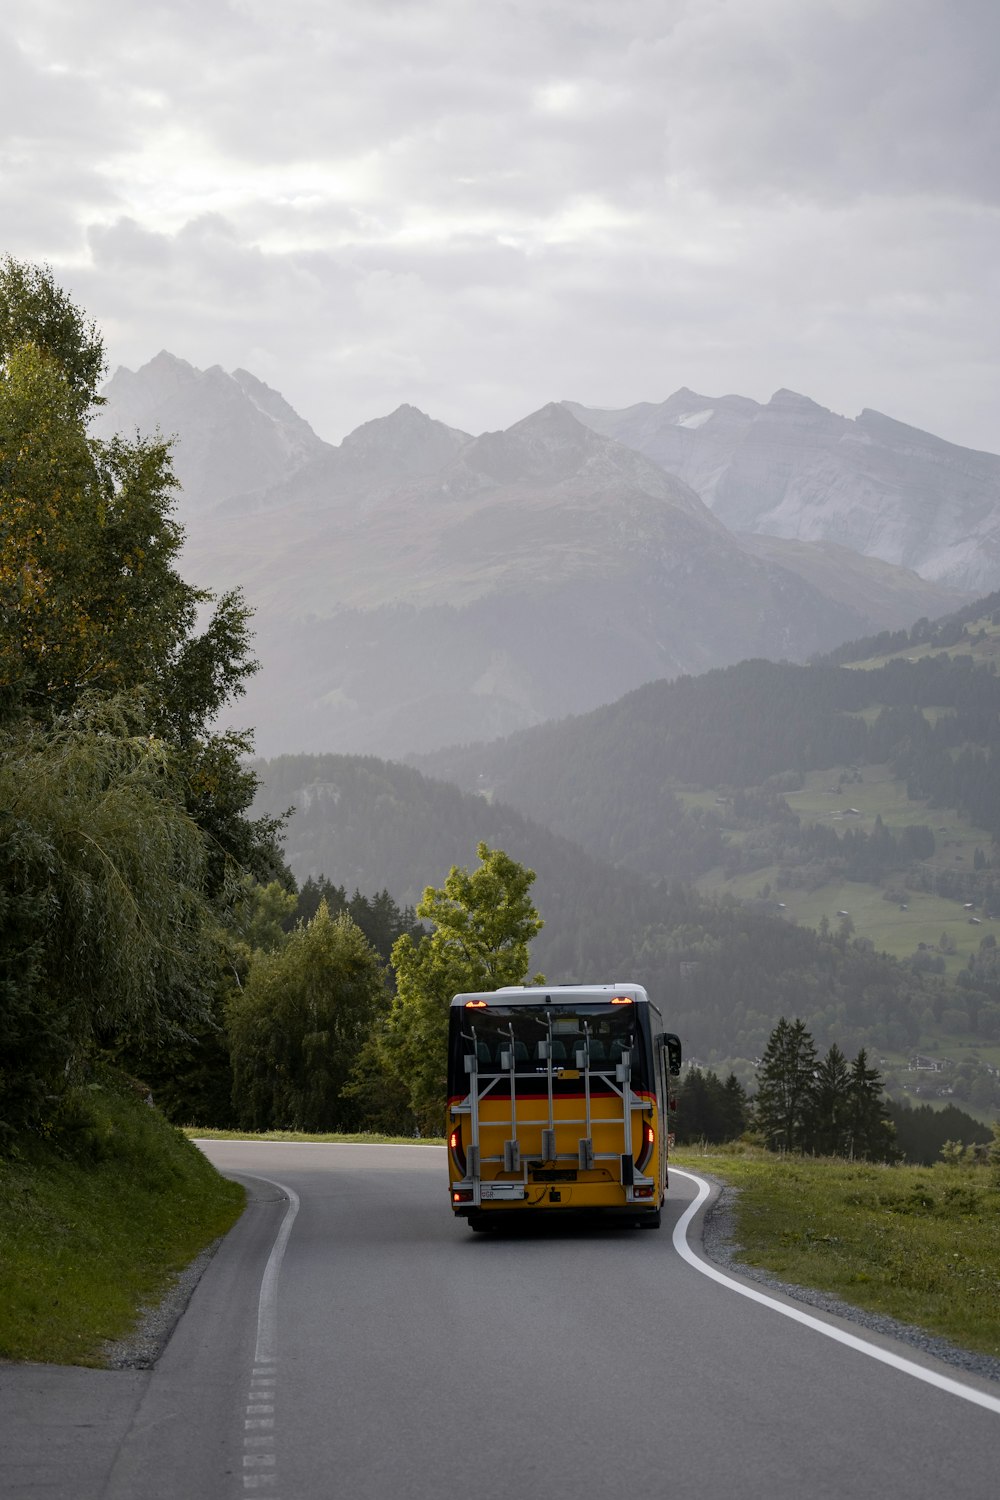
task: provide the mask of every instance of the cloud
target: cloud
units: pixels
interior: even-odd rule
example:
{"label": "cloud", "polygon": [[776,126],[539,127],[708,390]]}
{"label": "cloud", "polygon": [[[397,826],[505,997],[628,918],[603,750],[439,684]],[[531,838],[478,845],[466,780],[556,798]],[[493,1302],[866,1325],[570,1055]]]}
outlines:
{"label": "cloud", "polygon": [[[667,61],[678,86],[669,126],[671,170],[681,173],[689,166],[701,180],[737,193],[764,189],[822,201],[868,193],[899,195],[932,193],[996,205],[1000,191],[995,155],[1000,136],[1000,104],[995,65],[1000,39],[1000,13],[990,0],[956,0],[946,7],[933,0],[847,0],[842,4],[812,4],[794,0],[763,0],[752,6],[727,6],[724,26],[719,6],[705,5],[683,28]],[[703,108],[706,80],[710,91],[711,107]]]}
{"label": "cloud", "polygon": [[501,426],[555,397],[607,404],[660,399],[680,384],[765,398],[785,384],[850,414],[867,404],[966,442],[997,449],[1000,92],[992,79],[1000,11],[978,0],[645,0],[284,0],[175,0],[150,8],[121,0],[7,0],[0,26],[0,214],[15,254],[50,260],[105,329],[111,359],[136,366],[165,345],[194,363],[253,368],[331,439],[406,399],[467,430]]}

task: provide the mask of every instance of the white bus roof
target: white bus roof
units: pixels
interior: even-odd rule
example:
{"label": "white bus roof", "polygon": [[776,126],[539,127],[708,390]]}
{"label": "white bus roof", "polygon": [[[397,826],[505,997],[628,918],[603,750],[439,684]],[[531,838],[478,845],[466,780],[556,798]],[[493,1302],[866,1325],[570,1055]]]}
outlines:
{"label": "white bus roof", "polygon": [[506,987],[491,991],[471,992],[456,994],[451,1001],[451,1007],[461,1007],[473,1003],[495,1004],[509,1006],[522,1004],[536,1006],[609,1002],[614,997],[626,998],[636,1002],[647,1002],[648,997],[643,987],[633,983],[620,983],[581,985],[546,985]]}

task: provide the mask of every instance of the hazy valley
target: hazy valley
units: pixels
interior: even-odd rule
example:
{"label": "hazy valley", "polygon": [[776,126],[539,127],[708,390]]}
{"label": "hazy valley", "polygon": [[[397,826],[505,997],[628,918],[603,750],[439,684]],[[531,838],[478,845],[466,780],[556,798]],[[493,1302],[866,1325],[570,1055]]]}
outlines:
{"label": "hazy valley", "polygon": [[[990,665],[998,637],[989,602],[962,606],[963,593],[838,540],[768,535],[768,507],[736,514],[719,447],[705,449],[714,417],[675,399],[646,413],[646,429],[574,408],[552,403],[503,432],[469,436],[406,406],[328,445],[277,396],[244,372],[198,371],[164,354],[136,375],[116,375],[100,420],[107,430],[128,422],[175,431],[188,564],[196,580],[244,588],[253,607],[262,669],[237,713],[255,724],[263,782],[257,808],[275,815],[294,804],[285,847],[293,871],[411,902],[484,839],[538,869],[538,902],[547,922],[536,956],[552,978],[618,969],[680,987],[680,1019],[697,1053],[753,1056],[782,1009],[804,1010],[819,1037],[897,1054],[942,1039],[1000,1052],[1000,989],[980,938],[994,920],[992,738],[998,711]],[[803,399],[781,396],[764,409],[733,399],[727,465],[742,473],[752,446],[759,498],[780,493],[767,465],[792,466],[819,446],[835,456],[825,513],[882,515],[873,496],[891,464],[874,440],[865,472],[857,433]],[[680,476],[664,469],[666,447],[645,440],[666,426],[686,449]],[[436,779],[356,753],[411,754]],[[860,480],[847,486],[838,446],[849,450]],[[846,669],[860,654],[870,670]]]}

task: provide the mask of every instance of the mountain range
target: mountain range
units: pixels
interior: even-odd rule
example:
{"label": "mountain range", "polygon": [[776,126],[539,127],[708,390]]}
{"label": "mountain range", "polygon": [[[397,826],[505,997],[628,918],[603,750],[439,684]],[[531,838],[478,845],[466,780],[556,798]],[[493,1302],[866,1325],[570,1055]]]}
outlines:
{"label": "mountain range", "polygon": [[[94,432],[142,429],[177,436],[178,518],[186,528],[185,573],[193,582],[218,590],[240,585],[254,610],[261,669],[239,711],[255,725],[261,753],[330,748],[393,755],[497,735],[596,706],[650,680],[725,666],[749,655],[801,660],[848,638],[954,609],[962,593],[833,540],[770,536],[726,505],[724,481],[688,455],[686,475],[668,471],[661,450],[639,451],[636,425],[623,424],[626,441],[596,426],[625,416],[552,403],[503,432],[467,435],[407,406],[356,429],[338,446],[324,443],[276,392],[245,371],[199,370],[164,352],[136,373],[120,369],[108,384]],[[651,430],[710,435],[716,415],[692,396],[671,426],[661,413]],[[747,445],[754,422],[741,398],[725,398],[727,439],[731,465]],[[774,398],[778,452],[797,441],[803,398]]]}
{"label": "mountain range", "polygon": [[719,519],[734,531],[804,542],[832,542],[962,590],[983,594],[1000,587],[1000,456],[959,447],[868,408],[852,421],[792,391],[780,390],[764,405],[741,396],[707,397],[682,388],[660,404],[641,403],[621,410],[602,410],[564,403],[582,423],[642,453],[692,486]]}

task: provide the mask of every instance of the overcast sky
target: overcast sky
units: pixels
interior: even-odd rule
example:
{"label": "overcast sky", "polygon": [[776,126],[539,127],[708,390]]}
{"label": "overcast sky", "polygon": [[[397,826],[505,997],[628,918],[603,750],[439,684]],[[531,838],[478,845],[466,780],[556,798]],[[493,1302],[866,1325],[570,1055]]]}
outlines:
{"label": "overcast sky", "polygon": [[663,399],[679,386],[764,399],[785,385],[851,417],[867,405],[967,445],[1000,452],[1000,4],[983,0],[3,0],[0,28],[0,251],[47,262],[104,329],[110,362],[136,368],[164,347],[199,366],[245,367],[276,388],[329,441],[406,401],[471,432],[503,427],[554,398],[612,407]]}

